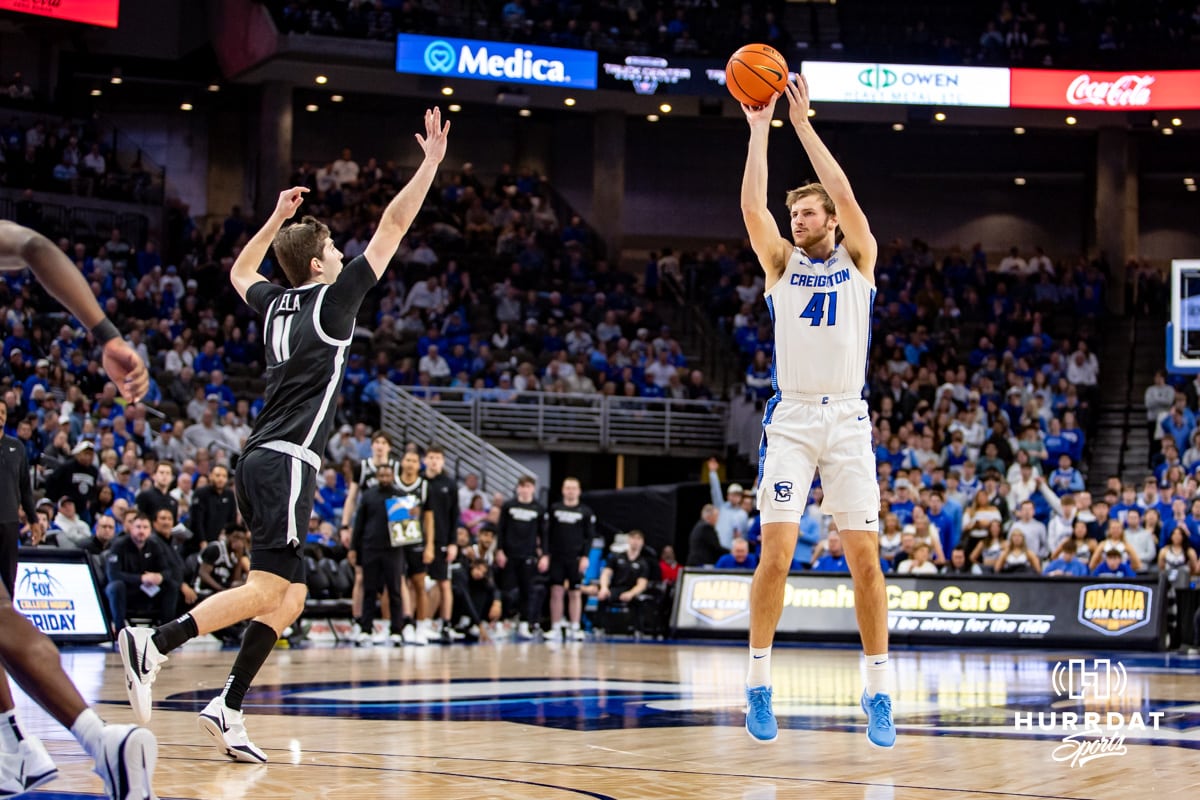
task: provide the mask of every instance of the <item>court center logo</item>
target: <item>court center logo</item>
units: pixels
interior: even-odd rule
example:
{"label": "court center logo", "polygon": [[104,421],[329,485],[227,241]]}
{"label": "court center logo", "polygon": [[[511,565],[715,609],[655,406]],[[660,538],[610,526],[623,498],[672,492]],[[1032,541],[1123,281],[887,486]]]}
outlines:
{"label": "court center logo", "polygon": [[1054,664],[1051,674],[1051,684],[1057,699],[1055,707],[1074,701],[1080,704],[1082,711],[1016,712],[1013,726],[1019,732],[1046,732],[1056,734],[1063,732],[1062,743],[1051,752],[1053,761],[1080,768],[1093,760],[1126,755],[1125,733],[1135,731],[1158,730],[1165,712],[1150,712],[1115,710],[1129,707],[1134,699],[1125,696],[1129,683],[1127,671],[1122,662],[1106,658],[1072,659]]}
{"label": "court center logo", "polygon": [[442,40],[436,40],[426,47],[423,58],[426,68],[431,72],[449,73],[455,66],[457,59],[457,54],[453,47],[447,42]]}

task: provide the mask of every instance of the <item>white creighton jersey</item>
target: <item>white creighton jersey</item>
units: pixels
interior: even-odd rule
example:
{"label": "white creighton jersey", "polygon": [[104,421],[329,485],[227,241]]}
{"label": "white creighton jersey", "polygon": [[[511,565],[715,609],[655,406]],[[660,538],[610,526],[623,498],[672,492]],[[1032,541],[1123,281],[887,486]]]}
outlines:
{"label": "white creighton jersey", "polygon": [[765,294],[774,326],[773,382],[776,392],[815,395],[860,395],[865,388],[875,288],[858,270],[844,247],[839,244],[825,262],[811,260],[799,247],[794,248],[783,275]]}

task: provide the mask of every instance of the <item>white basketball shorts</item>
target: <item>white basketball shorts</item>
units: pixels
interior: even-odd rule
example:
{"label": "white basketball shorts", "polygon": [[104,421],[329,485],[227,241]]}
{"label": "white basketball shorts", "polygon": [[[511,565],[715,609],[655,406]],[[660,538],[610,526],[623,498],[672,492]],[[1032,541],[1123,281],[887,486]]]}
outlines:
{"label": "white basketball shorts", "polygon": [[815,471],[819,469],[824,496],[821,511],[833,515],[839,530],[878,530],[880,498],[876,475],[871,422],[867,403],[856,395],[840,396],[785,395],[768,401],[760,446],[758,504],[762,523],[789,522],[798,524],[804,512]]}

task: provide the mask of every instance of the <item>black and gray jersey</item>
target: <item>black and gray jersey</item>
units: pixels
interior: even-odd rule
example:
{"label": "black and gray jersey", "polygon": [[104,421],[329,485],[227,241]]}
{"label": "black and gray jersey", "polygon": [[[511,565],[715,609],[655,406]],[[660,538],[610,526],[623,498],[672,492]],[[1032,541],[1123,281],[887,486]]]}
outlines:
{"label": "black and gray jersey", "polygon": [[376,284],[376,276],[364,256],[351,260],[332,284],[309,283],[290,290],[267,282],[256,283],[247,291],[246,302],[263,317],[263,338],[267,363],[265,402],[245,450],[262,447],[284,453],[307,463],[319,471],[331,431],[335,409],[359,308],[367,292]]}

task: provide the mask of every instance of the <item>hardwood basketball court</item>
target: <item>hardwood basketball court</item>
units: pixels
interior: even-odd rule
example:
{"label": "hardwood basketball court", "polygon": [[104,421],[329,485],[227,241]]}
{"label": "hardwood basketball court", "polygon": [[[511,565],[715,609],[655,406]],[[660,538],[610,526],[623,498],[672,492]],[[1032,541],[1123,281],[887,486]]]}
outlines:
{"label": "hardwood basketball court", "polygon": [[[927,649],[894,651],[899,683],[897,700],[898,746],[890,752],[871,749],[865,740],[856,649],[777,647],[774,663],[780,739],[769,746],[752,742],[741,725],[745,648],[723,644],[501,643],[484,645],[395,649],[316,646],[274,652],[245,701],[249,733],[272,760],[266,767],[232,763],[217,753],[196,725],[196,714],[223,683],[235,653],[199,642],[172,655],[155,685],[156,706],[151,725],[161,744],[155,788],[162,798],[429,798],[433,800],[604,798],[695,798],[875,800],[939,800],[951,798],[1074,798],[1194,797],[1200,785],[1200,657],[1106,653],[1125,667],[1126,679],[1110,701],[1078,701],[1056,696],[1054,664],[1082,653]],[[1064,730],[1037,730],[1038,712],[1065,711],[1118,710],[1126,716],[1162,712],[1158,731],[1124,731],[1126,752],[1071,766]],[[18,704],[26,728],[44,738],[62,774],[37,798],[98,796],[100,785],[73,739],[21,695]],[[66,650],[63,662],[84,693],[110,721],[131,721],[116,655],[95,650]],[[1032,730],[1014,728],[1015,713],[1032,714]]]}

